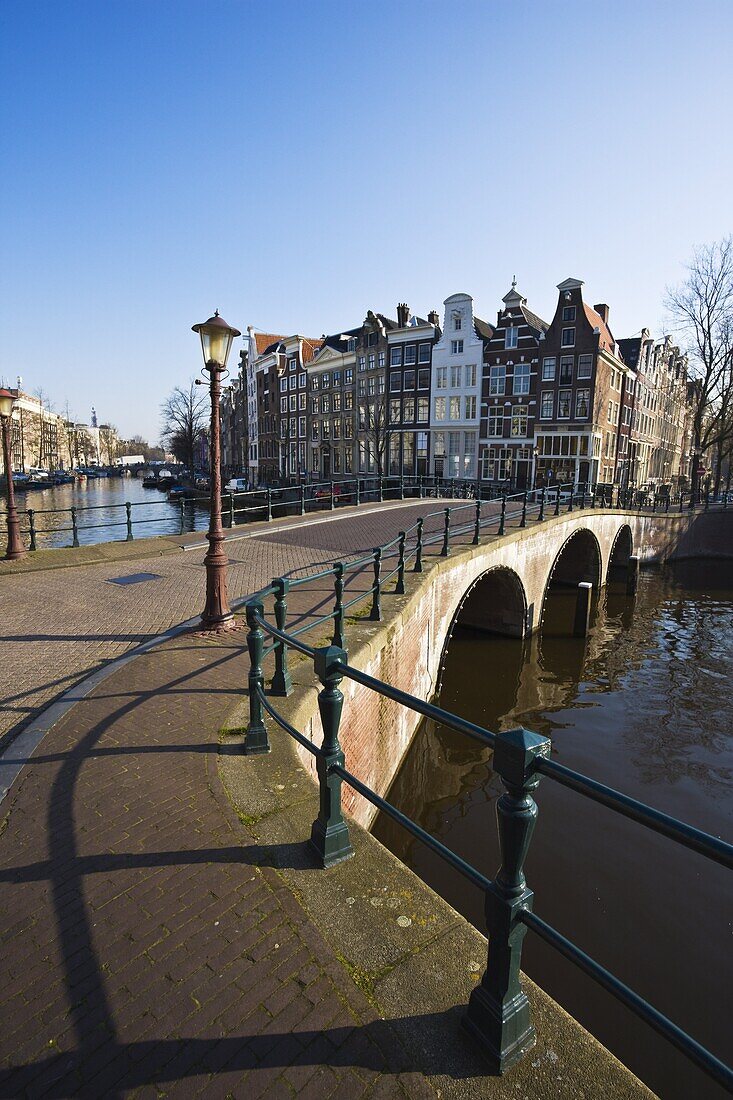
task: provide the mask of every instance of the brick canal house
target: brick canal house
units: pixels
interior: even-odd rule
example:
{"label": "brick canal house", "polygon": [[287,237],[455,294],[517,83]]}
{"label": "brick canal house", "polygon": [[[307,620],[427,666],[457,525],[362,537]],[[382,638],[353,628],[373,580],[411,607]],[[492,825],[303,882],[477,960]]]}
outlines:
{"label": "brick canal house", "polygon": [[494,488],[501,487],[521,490],[532,487],[536,428],[538,413],[539,340],[548,328],[548,324],[527,308],[527,299],[517,291],[515,279],[510,290],[503,298],[504,308],[498,312],[496,325],[484,346],[480,441],[480,480]]}
{"label": "brick canal house", "polygon": [[485,347],[493,335],[493,327],[474,316],[473,298],[467,293],[455,293],[444,301],[444,327],[432,350],[432,403],[430,421],[431,453],[431,472],[434,476],[476,481],[478,474],[478,447],[481,407],[482,367]]}
{"label": "brick canal house", "polygon": [[426,319],[411,315],[408,305],[401,302],[397,308],[397,326],[388,333],[389,362],[387,472],[391,476],[415,477],[428,475],[429,470],[429,438],[432,355],[433,347],[440,334],[438,314],[432,311]]}

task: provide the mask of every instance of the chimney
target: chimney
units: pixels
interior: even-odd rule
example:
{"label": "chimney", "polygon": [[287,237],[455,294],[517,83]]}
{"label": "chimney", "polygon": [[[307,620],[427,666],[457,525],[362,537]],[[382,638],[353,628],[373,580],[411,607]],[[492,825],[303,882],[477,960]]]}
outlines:
{"label": "chimney", "polygon": [[434,309],[428,313],[428,322],[438,328],[439,322],[439,314]]}
{"label": "chimney", "polygon": [[410,311],[408,305],[405,303],[398,303],[397,308],[397,319],[398,327],[402,328],[407,326],[410,316]]}
{"label": "chimney", "polygon": [[609,310],[609,305],[602,303],[593,305],[594,310],[599,314],[603,321],[606,325],[608,324]]}

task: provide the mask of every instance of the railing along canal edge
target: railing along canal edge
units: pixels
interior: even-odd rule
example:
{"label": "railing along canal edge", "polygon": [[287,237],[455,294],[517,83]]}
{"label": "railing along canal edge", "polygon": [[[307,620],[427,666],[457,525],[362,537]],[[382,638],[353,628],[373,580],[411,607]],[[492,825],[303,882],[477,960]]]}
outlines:
{"label": "railing along canal edge", "polygon": [[[499,513],[482,517],[483,500],[422,515],[413,526],[366,556],[299,578],[278,578],[246,602],[247,640],[250,662],[248,678],[249,718],[243,751],[252,756],[270,752],[266,715],[315,758],[319,806],[308,844],[322,867],[330,867],[353,856],[348,824],[343,815],[341,796],[343,783],[404,828],[482,891],[489,945],[486,970],[470,997],[463,1022],[496,1071],[503,1073],[524,1057],[536,1042],[529,1001],[520,984],[521,950],[526,931],[532,931],[615,997],[721,1085],[733,1090],[733,1070],[657,1009],[534,912],[534,894],[525,879],[524,866],[538,814],[534,794],[543,776],[729,869],[733,869],[732,845],[550,759],[551,739],[524,728],[495,733],[369,675],[349,664],[344,627],[346,610],[371,596],[370,620],[380,621],[383,586],[394,579],[393,593],[404,593],[408,561],[414,572],[422,572],[425,547],[440,544],[439,557],[448,556],[453,538],[473,532],[472,545],[478,545],[483,529],[496,523],[496,533],[502,536],[513,519],[520,528],[526,525],[528,512],[535,511],[538,522],[546,517],[546,494],[528,502],[528,493],[502,495]],[[493,750],[493,767],[505,788],[496,806],[501,865],[494,879],[486,877],[349,771],[339,737],[344,698],[340,686],[344,677],[450,729],[466,735]],[[318,747],[280,714],[271,700],[292,692],[287,656],[291,649],[311,660],[319,684],[318,707],[324,735]],[[287,595],[294,587],[333,577],[334,609],[296,629],[287,631]],[[301,636],[327,622],[334,623],[330,646],[310,647]],[[372,568],[373,583],[353,597],[343,600],[350,575]],[[273,653],[275,668],[269,693],[265,689],[263,660]],[[264,599],[274,597],[274,624],[265,618]],[[564,487],[558,487],[551,514],[559,515]],[[425,534],[425,520],[439,519],[437,532]],[[456,513],[474,507],[474,516],[454,522]],[[383,561],[396,556],[396,567],[383,574]],[[565,509],[572,512],[576,491],[571,486]],[[574,507],[592,503],[582,491]]]}

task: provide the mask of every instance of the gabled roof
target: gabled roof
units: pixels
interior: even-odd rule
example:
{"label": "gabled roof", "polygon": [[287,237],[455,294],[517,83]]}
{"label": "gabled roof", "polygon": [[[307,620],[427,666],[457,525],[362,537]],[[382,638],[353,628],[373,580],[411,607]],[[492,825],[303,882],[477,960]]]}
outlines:
{"label": "gabled roof", "polygon": [[495,332],[495,328],[489,323],[480,319],[474,315],[474,326],[476,335],[486,340],[490,340]]}
{"label": "gabled roof", "polygon": [[547,331],[549,324],[531,311],[523,304],[521,307],[526,322],[532,331],[534,336],[537,337],[542,333]]}
{"label": "gabled roof", "polygon": [[641,336],[638,337],[626,338],[618,340],[618,346],[622,357],[625,363],[634,369],[638,367],[642,340]]}
{"label": "gabled roof", "polygon": [[583,301],[583,308],[587,319],[593,328],[599,328],[600,332],[601,342],[606,344],[612,351],[615,341],[608,326],[597,312]]}
{"label": "gabled roof", "polygon": [[258,357],[271,349],[276,345],[286,337],[280,335],[256,332],[254,335]]}

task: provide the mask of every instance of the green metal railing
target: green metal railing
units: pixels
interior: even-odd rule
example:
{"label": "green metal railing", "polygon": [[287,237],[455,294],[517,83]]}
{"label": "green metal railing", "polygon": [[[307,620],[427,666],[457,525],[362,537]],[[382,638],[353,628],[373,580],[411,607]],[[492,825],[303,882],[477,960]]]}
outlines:
{"label": "green metal railing", "polygon": [[[395,821],[484,892],[486,925],[490,946],[485,973],[470,997],[463,1023],[500,1073],[519,1061],[535,1042],[529,1004],[519,979],[523,939],[528,929],[543,939],[635,1013],[720,1084],[733,1089],[733,1070],[533,911],[534,895],[525,880],[524,866],[538,812],[534,794],[543,776],[729,869],[733,869],[733,846],[550,759],[551,739],[522,728],[496,734],[350,666],[344,636],[344,612],[371,595],[370,618],[381,619],[381,597],[390,578],[396,581],[392,593],[404,592],[407,562],[412,561],[412,572],[422,572],[425,548],[440,546],[436,556],[446,557],[457,538],[473,534],[469,544],[476,545],[487,526],[501,536],[510,524],[521,528],[533,516],[539,524],[549,515],[580,506],[611,506],[594,494],[560,487],[554,500],[549,492],[503,495],[491,515],[485,515],[483,500],[431,512],[371,554],[298,579],[278,578],[246,602],[249,657],[249,719],[243,751],[250,756],[270,752],[266,715],[315,758],[319,805],[309,842],[321,866],[329,867],[354,854],[340,803],[343,783]],[[505,789],[496,806],[501,864],[494,880],[486,877],[350,772],[338,737],[344,700],[339,684],[345,678],[493,749],[493,766]],[[315,745],[278,712],[271,699],[292,692],[287,661],[291,649],[311,660],[320,686],[318,705],[323,731],[322,745]],[[288,631],[286,594],[294,587],[333,577],[334,609]],[[315,648],[304,642],[302,634],[333,622],[331,645]],[[372,583],[351,599],[343,600],[347,583],[373,569]],[[274,653],[275,669],[269,693],[265,689],[263,660]],[[264,600],[274,596],[274,624],[265,617]],[[382,572],[384,560],[396,557],[398,564],[387,573]],[[425,522],[435,520],[435,529],[426,533]],[[473,519],[460,514],[473,507]]]}

